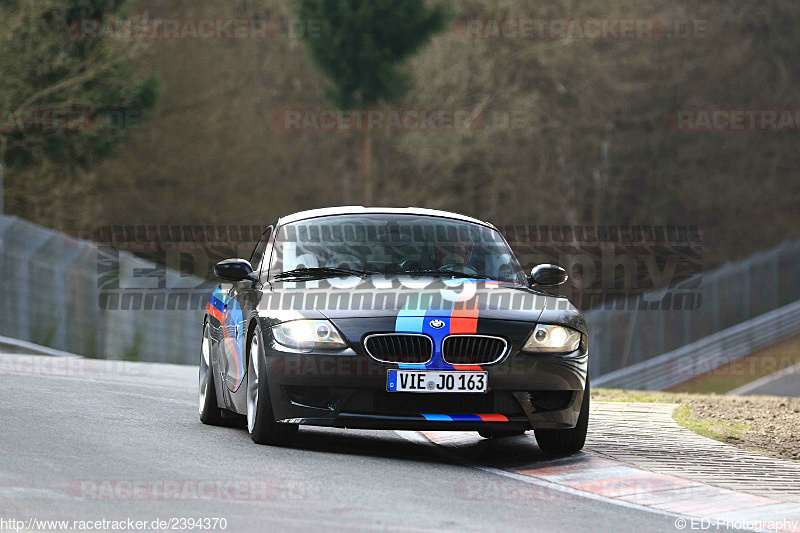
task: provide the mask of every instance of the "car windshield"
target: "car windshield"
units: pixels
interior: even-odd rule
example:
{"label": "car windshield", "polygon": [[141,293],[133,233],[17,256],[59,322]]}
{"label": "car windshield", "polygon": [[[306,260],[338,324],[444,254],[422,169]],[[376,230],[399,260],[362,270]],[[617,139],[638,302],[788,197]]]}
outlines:
{"label": "car windshield", "polygon": [[524,283],[524,275],[515,256],[499,232],[484,225],[438,217],[407,215],[342,215],[310,219],[284,225],[278,231],[270,272],[272,277],[292,278],[286,274],[296,270],[299,278],[309,276],[309,269],[328,269],[322,275],[337,274],[330,269],[345,269],[362,273],[391,275],[402,274],[441,277],[460,277]]}

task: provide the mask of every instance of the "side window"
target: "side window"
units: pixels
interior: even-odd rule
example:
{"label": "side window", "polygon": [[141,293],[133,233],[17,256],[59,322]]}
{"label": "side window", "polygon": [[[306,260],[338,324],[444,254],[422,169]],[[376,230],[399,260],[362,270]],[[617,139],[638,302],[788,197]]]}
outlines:
{"label": "side window", "polygon": [[250,262],[255,272],[259,272],[261,267],[263,257],[272,232],[272,226],[269,226],[262,234],[250,258]]}

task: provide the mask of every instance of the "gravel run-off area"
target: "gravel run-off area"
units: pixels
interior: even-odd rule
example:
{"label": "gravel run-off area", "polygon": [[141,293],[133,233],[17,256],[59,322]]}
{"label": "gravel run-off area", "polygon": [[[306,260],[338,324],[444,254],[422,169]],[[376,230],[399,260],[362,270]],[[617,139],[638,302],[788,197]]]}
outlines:
{"label": "gravel run-off area", "polygon": [[790,398],[767,396],[735,396],[617,390],[613,389],[597,389],[592,391],[592,401],[612,401],[666,403],[680,404],[673,417],[678,423],[702,435],[768,456],[800,462],[800,398]]}

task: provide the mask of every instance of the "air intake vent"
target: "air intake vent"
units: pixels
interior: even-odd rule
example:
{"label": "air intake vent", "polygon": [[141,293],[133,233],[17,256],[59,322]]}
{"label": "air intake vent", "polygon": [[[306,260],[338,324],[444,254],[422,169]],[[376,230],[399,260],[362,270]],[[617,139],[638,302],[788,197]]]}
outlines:
{"label": "air intake vent", "polygon": [[367,352],[371,357],[381,362],[394,363],[425,363],[431,359],[433,351],[432,341],[427,335],[403,334],[373,334],[365,338],[364,345]]}
{"label": "air intake vent", "polygon": [[454,394],[432,393],[428,394],[400,393],[374,390],[356,392],[347,402],[344,411],[352,413],[365,414],[374,414],[403,416],[426,413],[443,414],[478,414],[497,413],[509,416],[523,415],[524,411],[512,393],[505,391],[490,391],[486,393],[474,394],[467,393],[461,394]]}
{"label": "air intake vent", "polygon": [[505,340],[499,337],[476,335],[453,335],[445,338],[442,349],[444,361],[451,364],[488,364],[496,362],[504,356],[508,345]]}

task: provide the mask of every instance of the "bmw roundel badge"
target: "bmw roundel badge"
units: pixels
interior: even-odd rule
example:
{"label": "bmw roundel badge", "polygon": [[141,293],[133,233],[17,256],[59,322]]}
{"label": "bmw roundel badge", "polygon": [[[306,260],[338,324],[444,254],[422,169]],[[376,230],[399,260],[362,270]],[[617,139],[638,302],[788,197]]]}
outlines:
{"label": "bmw roundel badge", "polygon": [[430,321],[430,326],[434,329],[441,329],[446,324],[441,320],[435,319]]}

